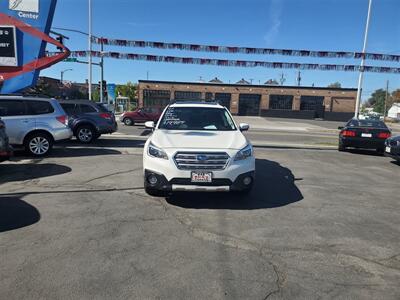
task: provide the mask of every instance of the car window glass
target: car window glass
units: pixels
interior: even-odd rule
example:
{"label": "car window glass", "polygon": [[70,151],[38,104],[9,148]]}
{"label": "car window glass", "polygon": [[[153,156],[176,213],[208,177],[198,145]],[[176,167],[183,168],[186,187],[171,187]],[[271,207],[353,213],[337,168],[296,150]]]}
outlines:
{"label": "car window glass", "polygon": [[61,105],[65,112],[69,115],[77,114],[76,113],[76,104],[68,103],[61,103]]}
{"label": "car window glass", "polygon": [[171,107],[164,113],[159,129],[178,130],[211,130],[228,131],[237,130],[229,114],[226,114],[226,109],[198,107],[194,108],[190,107]]}
{"label": "car window glass", "polygon": [[89,105],[80,105],[80,109],[81,113],[92,113],[97,111],[91,106]]}
{"label": "car window glass", "polygon": [[0,116],[19,116],[26,115],[26,113],[25,106],[23,101],[15,100],[0,100]]}
{"label": "car window glass", "polygon": [[26,101],[28,109],[28,114],[30,115],[34,115],[49,114],[54,112],[54,109],[50,103],[46,101]]}

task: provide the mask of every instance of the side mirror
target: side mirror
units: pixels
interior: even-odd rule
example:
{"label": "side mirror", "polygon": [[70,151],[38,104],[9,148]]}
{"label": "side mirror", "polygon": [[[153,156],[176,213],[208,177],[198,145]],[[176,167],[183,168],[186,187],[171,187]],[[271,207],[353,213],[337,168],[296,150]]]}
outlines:
{"label": "side mirror", "polygon": [[239,126],[240,131],[248,131],[250,127],[249,124],[244,123],[240,123]]}
{"label": "side mirror", "polygon": [[339,130],[343,130],[345,128],[343,126],[339,126],[338,128]]}
{"label": "side mirror", "polygon": [[145,122],[145,127],[148,129],[154,129],[155,127],[155,123],[152,121],[149,121]]}

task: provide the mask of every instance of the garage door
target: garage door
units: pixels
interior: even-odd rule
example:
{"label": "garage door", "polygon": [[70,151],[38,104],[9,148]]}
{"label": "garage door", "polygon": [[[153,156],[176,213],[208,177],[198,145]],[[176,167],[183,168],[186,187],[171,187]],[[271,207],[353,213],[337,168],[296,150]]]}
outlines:
{"label": "garage door", "polygon": [[324,97],[322,96],[301,96],[300,101],[300,110],[305,111],[315,111],[315,117],[318,118],[323,118],[324,116],[324,112],[325,108],[324,107]]}
{"label": "garage door", "polygon": [[261,95],[257,94],[240,94],[239,97],[239,112],[238,114],[242,116],[258,116],[260,112],[260,109]]}

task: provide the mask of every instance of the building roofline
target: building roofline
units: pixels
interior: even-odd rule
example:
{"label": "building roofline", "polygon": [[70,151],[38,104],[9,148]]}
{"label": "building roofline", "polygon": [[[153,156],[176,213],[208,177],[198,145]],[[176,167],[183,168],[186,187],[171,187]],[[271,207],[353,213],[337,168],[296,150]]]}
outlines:
{"label": "building roofline", "polygon": [[227,86],[233,87],[260,88],[283,89],[311,89],[318,90],[341,91],[357,91],[357,88],[335,88],[323,87],[301,86],[286,86],[280,85],[276,86],[270,85],[262,85],[240,84],[218,83],[212,83],[208,82],[204,83],[200,82],[190,82],[170,81],[166,81],[144,80],[138,80],[138,83],[161,84],[177,84],[203,86],[222,86],[220,87]]}

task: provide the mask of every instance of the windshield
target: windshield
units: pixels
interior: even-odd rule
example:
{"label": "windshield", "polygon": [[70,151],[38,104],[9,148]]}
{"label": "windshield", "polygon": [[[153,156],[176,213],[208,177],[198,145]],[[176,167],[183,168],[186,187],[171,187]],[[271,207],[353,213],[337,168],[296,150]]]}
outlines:
{"label": "windshield", "polygon": [[348,125],[348,126],[353,127],[362,127],[379,128],[387,128],[387,127],[384,122],[380,121],[372,120],[351,120]]}
{"label": "windshield", "polygon": [[226,109],[219,108],[197,107],[169,107],[163,116],[158,129],[177,130],[196,130],[219,131],[230,131],[237,130],[232,119]]}

